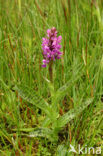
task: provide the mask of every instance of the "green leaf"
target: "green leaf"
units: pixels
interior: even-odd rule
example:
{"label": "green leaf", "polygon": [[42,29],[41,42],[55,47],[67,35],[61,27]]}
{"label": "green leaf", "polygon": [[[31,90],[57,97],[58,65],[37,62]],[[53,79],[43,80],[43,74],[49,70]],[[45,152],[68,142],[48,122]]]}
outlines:
{"label": "green leaf", "polygon": [[40,94],[39,96],[38,93],[33,89],[27,86],[21,84],[17,84],[19,85],[16,85],[15,90],[17,90],[19,94],[19,97],[20,95],[23,99],[39,108],[45,112],[45,113],[49,115],[47,116],[50,116],[50,107],[48,103],[41,97],[40,98]]}
{"label": "green leaf", "polygon": [[83,103],[79,106],[73,109],[66,113],[57,120],[57,128],[62,128],[63,127],[69,122],[81,113],[84,109],[88,107],[88,105],[89,105],[93,102],[93,98],[88,99],[87,101]]}
{"label": "green leaf", "polygon": [[27,132],[25,133],[30,132],[35,130],[35,128],[21,128],[17,129],[16,127],[16,129],[12,129],[12,131],[16,131]]}
{"label": "green leaf", "polygon": [[[53,142],[58,140],[58,136],[56,135],[52,129],[43,127],[38,127],[40,128],[19,128],[19,131],[23,133],[21,133],[22,136],[26,136],[32,138],[37,137],[41,137],[49,139],[52,143],[53,140]],[[12,129],[12,131],[18,131],[18,129]]]}
{"label": "green leaf", "polygon": [[36,128],[35,131],[28,133],[30,134],[26,136],[31,137],[43,137],[48,139],[53,142],[58,140],[58,136],[54,134],[52,130],[48,128],[44,128],[40,127],[42,128]]}
{"label": "green leaf", "polygon": [[47,117],[45,117],[44,121],[42,123],[42,127],[48,127],[48,124],[49,126],[52,121],[53,120],[51,120]]}
{"label": "green leaf", "polygon": [[[70,87],[74,85],[79,78],[80,80],[80,78],[82,74],[83,68],[81,71],[82,66],[77,68],[80,68],[76,71],[75,76],[76,77],[71,77],[69,81],[64,85],[57,90],[55,94],[55,98],[54,101],[55,99],[55,104],[57,104],[60,100],[64,98],[64,96],[69,92],[67,91],[71,88]],[[78,75],[78,73],[79,73],[79,74]]]}
{"label": "green leaf", "polygon": [[51,96],[55,96],[55,93],[53,83],[52,85],[51,81],[44,77],[44,81],[45,80],[47,84],[49,89],[50,89]]}

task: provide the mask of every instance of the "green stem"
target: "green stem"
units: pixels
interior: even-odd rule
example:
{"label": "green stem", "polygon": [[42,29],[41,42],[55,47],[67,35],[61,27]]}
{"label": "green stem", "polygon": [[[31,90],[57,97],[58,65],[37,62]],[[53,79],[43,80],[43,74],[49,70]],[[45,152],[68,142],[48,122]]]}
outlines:
{"label": "green stem", "polygon": [[49,75],[51,83],[53,82],[53,61],[51,61],[49,65]]}

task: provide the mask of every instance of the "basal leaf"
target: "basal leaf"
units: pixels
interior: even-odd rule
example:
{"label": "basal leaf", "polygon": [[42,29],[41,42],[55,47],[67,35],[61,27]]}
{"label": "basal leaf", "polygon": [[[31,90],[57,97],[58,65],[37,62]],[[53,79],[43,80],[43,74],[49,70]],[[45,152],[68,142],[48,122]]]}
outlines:
{"label": "basal leaf", "polygon": [[39,96],[38,93],[33,89],[28,86],[22,85],[23,84],[18,84],[17,86],[16,84],[15,90],[17,90],[19,94],[23,99],[32,104],[44,111],[46,114],[50,115],[50,114],[49,111],[50,113],[50,108],[48,103],[41,97],[40,98],[40,94]]}
{"label": "basal leaf", "polygon": [[[82,72],[81,69],[82,67],[80,67],[80,69],[78,69],[78,71],[75,73],[75,78],[73,78],[71,77],[70,80],[67,83],[65,83],[66,84],[59,88],[59,89],[56,91],[56,93],[55,93],[55,103],[58,103],[60,99],[61,100],[67,94],[69,89],[72,85],[74,85],[76,81],[78,80],[81,76],[82,75]],[[80,74],[78,74],[80,72]],[[82,70],[84,70],[82,69]],[[81,71],[81,72],[80,71]]]}
{"label": "basal leaf", "polygon": [[54,134],[52,130],[48,128],[44,128],[40,127],[42,128],[37,128],[33,131],[31,132],[26,136],[31,137],[43,137],[49,139],[51,141],[56,141],[58,138],[58,136]]}
{"label": "basal leaf", "polygon": [[50,91],[52,97],[53,96],[54,96],[55,93],[53,83],[52,85],[51,81],[44,77],[44,79],[46,82]]}
{"label": "basal leaf", "polygon": [[88,99],[86,102],[83,103],[79,106],[73,109],[66,113],[57,120],[57,128],[62,128],[63,127],[69,122],[77,116],[86,108],[87,108],[87,106],[91,104],[93,102],[93,98]]}

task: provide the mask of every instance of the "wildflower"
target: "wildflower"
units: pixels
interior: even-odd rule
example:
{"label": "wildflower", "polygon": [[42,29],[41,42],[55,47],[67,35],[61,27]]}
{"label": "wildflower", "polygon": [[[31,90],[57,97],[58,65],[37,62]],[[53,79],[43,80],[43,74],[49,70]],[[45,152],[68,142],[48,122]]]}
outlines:
{"label": "wildflower", "polygon": [[46,67],[47,64],[52,61],[55,61],[55,59],[60,59],[62,54],[61,50],[60,52],[61,46],[60,44],[62,37],[60,36],[57,37],[57,32],[55,27],[52,28],[47,30],[47,37],[42,39],[42,46],[43,52],[43,56],[44,60],[43,58],[43,63],[42,67]]}

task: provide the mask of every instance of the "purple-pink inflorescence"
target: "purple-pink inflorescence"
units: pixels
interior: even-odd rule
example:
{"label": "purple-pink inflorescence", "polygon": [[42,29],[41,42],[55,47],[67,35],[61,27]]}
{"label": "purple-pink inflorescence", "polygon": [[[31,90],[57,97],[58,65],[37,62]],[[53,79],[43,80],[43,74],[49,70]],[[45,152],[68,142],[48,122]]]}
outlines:
{"label": "purple-pink inflorescence", "polygon": [[54,61],[56,59],[60,59],[62,54],[61,50],[60,52],[61,46],[60,44],[62,37],[60,36],[57,37],[57,32],[55,27],[52,28],[47,30],[47,37],[42,39],[42,43],[43,55],[43,63],[42,67],[46,67],[46,66],[50,61]]}

